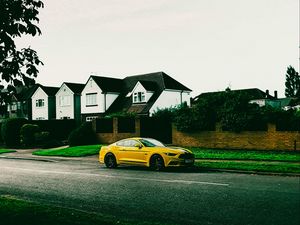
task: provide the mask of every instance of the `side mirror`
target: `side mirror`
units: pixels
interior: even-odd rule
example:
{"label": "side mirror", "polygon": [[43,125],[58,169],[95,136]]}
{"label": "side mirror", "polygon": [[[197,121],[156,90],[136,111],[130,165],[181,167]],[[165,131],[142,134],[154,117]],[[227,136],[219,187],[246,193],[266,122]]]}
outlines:
{"label": "side mirror", "polygon": [[143,146],[141,144],[137,143],[136,145],[135,143],[135,147],[139,148],[140,150]]}

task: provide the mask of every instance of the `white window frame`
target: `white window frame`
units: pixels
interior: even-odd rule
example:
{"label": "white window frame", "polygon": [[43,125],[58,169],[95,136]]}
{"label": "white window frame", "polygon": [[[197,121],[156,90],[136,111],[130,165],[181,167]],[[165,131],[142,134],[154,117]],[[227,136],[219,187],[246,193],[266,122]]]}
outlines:
{"label": "white window frame", "polygon": [[62,106],[70,106],[71,104],[71,96],[69,95],[62,95],[64,96],[59,96],[59,105]]}
{"label": "white window frame", "polygon": [[89,116],[87,117],[86,118],[86,122],[89,122],[99,117],[97,116]]}
{"label": "white window frame", "polygon": [[39,108],[46,106],[45,105],[45,99],[36,99],[36,107]]}
{"label": "white window frame", "polygon": [[97,93],[87,93],[86,96],[86,106],[97,106]]}
{"label": "white window frame", "polygon": [[133,103],[142,103],[146,102],[146,96],[145,92],[134,92],[133,95]]}

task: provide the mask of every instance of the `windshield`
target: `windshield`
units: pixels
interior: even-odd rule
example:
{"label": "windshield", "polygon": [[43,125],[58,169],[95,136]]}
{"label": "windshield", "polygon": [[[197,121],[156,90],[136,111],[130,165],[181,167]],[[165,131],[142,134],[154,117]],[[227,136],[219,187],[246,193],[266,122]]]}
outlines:
{"label": "windshield", "polygon": [[140,142],[146,147],[153,147],[157,146],[161,147],[165,147],[165,145],[159,141],[154,139],[146,138],[142,139],[139,139]]}

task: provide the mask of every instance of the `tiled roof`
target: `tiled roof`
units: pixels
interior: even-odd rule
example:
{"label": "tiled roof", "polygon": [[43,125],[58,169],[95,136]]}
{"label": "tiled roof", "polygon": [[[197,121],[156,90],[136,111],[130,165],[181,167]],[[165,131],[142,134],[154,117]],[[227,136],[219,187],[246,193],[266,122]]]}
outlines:
{"label": "tiled roof", "polygon": [[157,84],[161,90],[167,89],[180,90],[187,91],[191,91],[191,90],[171,77],[165,73],[163,72],[154,72],[156,73],[151,73],[139,75],[129,76],[124,79],[125,82],[127,87],[130,86],[129,89],[132,89],[138,81],[151,81]]}
{"label": "tiled roof", "polygon": [[72,92],[76,94],[80,94],[82,91],[85,85],[85,84],[78,83],[74,83],[64,82],[65,85],[70,88]]}
{"label": "tiled roof", "polygon": [[[258,99],[274,99],[274,97],[261,90],[257,88],[250,88],[248,89],[242,89],[234,90],[230,90],[231,93],[238,93],[247,95],[251,100]],[[196,101],[200,98],[211,97],[217,95],[221,93],[226,93],[226,91],[220,91],[216,92],[208,92],[202,93],[194,98],[194,101]]]}
{"label": "tiled roof", "polygon": [[153,91],[157,90],[157,84],[155,82],[149,81],[139,81],[144,88],[148,91]]}
{"label": "tiled roof", "polygon": [[122,80],[120,79],[107,77],[97,76],[91,75],[93,76],[90,76],[96,83],[101,89],[104,92],[116,92],[120,93],[120,91],[122,88]]}
{"label": "tiled roof", "polygon": [[[114,102],[109,109],[108,113],[120,111],[130,112],[134,112],[140,114],[147,114],[153,105],[161,94],[165,89],[179,90],[186,91],[191,91],[190,89],[180,83],[163,72],[155,72],[157,73],[152,73],[140,75],[128,76],[123,79],[123,86],[122,91],[118,98]],[[132,96],[128,97],[127,96],[128,93],[131,92],[137,83],[137,81],[141,83],[147,91],[151,91],[154,92],[150,99],[145,103],[138,104],[136,103],[132,103]]]}
{"label": "tiled roof", "polygon": [[55,95],[59,89],[58,87],[43,86],[41,85],[40,87],[43,89],[48,96],[55,96]]}
{"label": "tiled roof", "polygon": [[20,93],[16,94],[15,93],[15,97],[16,97],[18,101],[24,101],[30,99],[39,86],[42,86],[39,84],[35,84],[29,87],[24,87],[22,91]]}

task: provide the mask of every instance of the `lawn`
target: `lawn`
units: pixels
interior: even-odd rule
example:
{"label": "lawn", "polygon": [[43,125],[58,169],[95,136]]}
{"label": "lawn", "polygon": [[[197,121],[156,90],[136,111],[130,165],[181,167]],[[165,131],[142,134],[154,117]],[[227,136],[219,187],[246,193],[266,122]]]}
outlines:
{"label": "lawn", "polygon": [[73,157],[77,157],[93,155],[98,154],[101,147],[101,145],[88,145],[84,146],[81,146],[69,147],[58,149],[54,149],[38,150],[32,153],[33,155],[46,156],[56,156]]}
{"label": "lawn", "polygon": [[4,153],[15,152],[14,150],[2,149],[0,149],[0,154]]}
{"label": "lawn", "polygon": [[247,161],[232,161],[212,160],[200,160],[195,162],[195,165],[201,168],[212,169],[229,169],[233,170],[250,171],[269,172],[280,173],[300,173],[300,163],[282,162],[275,162]]}
{"label": "lawn", "polygon": [[106,225],[116,224],[121,225],[131,225],[135,224],[140,225],[145,225],[156,224],[156,223],[144,221],[124,220],[120,220],[117,218],[109,215],[105,215],[100,213],[95,213],[78,210],[39,204],[17,199],[10,197],[4,196],[0,197],[0,216],[1,220],[0,224],[11,225],[17,225],[21,224],[32,225],[99,225],[97,224]]}
{"label": "lawn", "polygon": [[291,152],[283,151],[275,151],[243,150],[225,150],[211,149],[207,149],[191,147],[192,148],[187,148],[191,150],[192,150],[195,155],[196,158],[203,159],[222,159],[231,160],[229,159],[238,160],[247,160],[268,161],[281,161],[300,162],[300,151],[296,152],[290,151]]}

